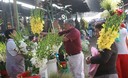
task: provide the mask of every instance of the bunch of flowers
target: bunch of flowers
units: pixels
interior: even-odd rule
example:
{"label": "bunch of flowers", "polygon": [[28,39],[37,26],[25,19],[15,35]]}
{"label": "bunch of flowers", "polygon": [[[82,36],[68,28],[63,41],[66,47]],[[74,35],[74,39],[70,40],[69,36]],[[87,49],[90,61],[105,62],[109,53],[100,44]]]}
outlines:
{"label": "bunch of flowers", "polygon": [[32,65],[33,65],[37,68],[43,67],[41,68],[45,67],[46,63],[47,63],[47,59],[45,58],[40,59],[35,55],[33,55],[33,56],[30,61],[31,61]]}
{"label": "bunch of flowers", "polygon": [[3,22],[3,21],[0,17],[0,26]]}
{"label": "bunch of flowers", "polygon": [[41,9],[37,9],[37,8],[33,10],[31,16],[30,22],[31,28],[32,33],[35,34],[40,34],[43,30],[43,26],[44,28],[43,24],[44,26],[43,13]]}
{"label": "bunch of flowers", "polygon": [[20,54],[27,54],[28,50],[27,49],[27,44],[26,44],[23,36],[20,31],[18,32],[16,32],[16,36],[11,35],[11,36],[14,40],[17,46],[17,48],[15,50]]}
{"label": "bunch of flowers", "polygon": [[38,42],[38,46],[36,50],[38,52],[36,54],[38,58],[43,59],[41,58],[46,58],[52,54],[58,51],[60,45],[62,41],[62,37],[59,36],[58,33],[53,33],[49,32],[46,37],[45,37],[41,40]]}
{"label": "bunch of flowers", "polygon": [[101,0],[101,3],[100,4],[103,9],[110,11],[117,9],[119,3],[121,3],[121,0]]}
{"label": "bunch of flowers", "polygon": [[6,50],[6,46],[5,43],[1,42],[0,43],[0,61],[6,62],[5,61],[6,55],[6,51],[5,53]]}
{"label": "bunch of flowers", "polygon": [[106,21],[104,25],[103,23],[103,27],[101,31],[100,32],[100,37],[99,37],[97,42],[98,46],[98,47],[100,50],[107,49],[111,50],[111,45],[114,43],[115,39],[120,35],[118,34],[120,23],[124,20],[125,16],[125,13],[122,11],[124,10],[118,9],[114,12],[113,11],[114,14],[107,18],[106,17]]}

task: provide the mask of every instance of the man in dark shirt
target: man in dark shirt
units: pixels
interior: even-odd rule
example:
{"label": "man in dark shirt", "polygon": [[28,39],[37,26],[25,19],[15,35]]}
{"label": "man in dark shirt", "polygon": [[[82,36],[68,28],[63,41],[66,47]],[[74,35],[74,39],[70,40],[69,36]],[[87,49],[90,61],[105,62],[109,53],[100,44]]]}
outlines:
{"label": "man in dark shirt", "polygon": [[74,21],[70,19],[68,20],[66,20],[64,24],[64,28],[65,30],[59,33],[59,35],[63,35],[63,40],[64,46],[66,51],[69,56],[69,63],[71,71],[73,74],[74,78],[84,78],[84,56],[82,50],[81,41],[80,36],[81,38],[80,34],[79,29],[78,31],[75,27],[74,29]]}

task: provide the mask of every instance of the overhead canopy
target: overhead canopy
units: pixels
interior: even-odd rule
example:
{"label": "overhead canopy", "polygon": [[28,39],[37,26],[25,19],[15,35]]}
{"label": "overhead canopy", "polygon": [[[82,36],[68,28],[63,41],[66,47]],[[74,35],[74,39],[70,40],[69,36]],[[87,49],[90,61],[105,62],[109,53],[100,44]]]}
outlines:
{"label": "overhead canopy", "polygon": [[[53,4],[55,4],[60,7],[65,7],[67,11],[72,12],[70,13],[83,12],[87,12],[91,11],[95,12],[99,12],[103,11],[100,6],[100,0],[52,0]],[[38,1],[42,1],[42,6],[43,4],[43,3],[52,1],[50,0],[17,0],[17,1],[32,5],[32,6],[36,6],[38,4],[36,2]],[[23,15],[28,16],[30,15],[30,10],[32,10],[25,7],[19,5],[18,8],[19,12]],[[128,0],[123,0],[125,4],[128,3]],[[1,5],[0,8],[1,10]],[[67,6],[68,4],[68,8]]]}
{"label": "overhead canopy", "polygon": [[[86,4],[87,3],[82,0],[53,0],[52,2],[57,5],[61,7],[65,7],[67,5],[72,5],[66,9],[69,11],[72,11],[72,13],[81,12],[86,12],[90,11],[88,5]],[[36,4],[37,6],[36,1],[38,0],[16,0],[22,2],[33,5],[35,6]],[[45,0],[43,1],[43,0],[42,1],[42,3],[45,1],[46,2],[50,2],[50,0]]]}

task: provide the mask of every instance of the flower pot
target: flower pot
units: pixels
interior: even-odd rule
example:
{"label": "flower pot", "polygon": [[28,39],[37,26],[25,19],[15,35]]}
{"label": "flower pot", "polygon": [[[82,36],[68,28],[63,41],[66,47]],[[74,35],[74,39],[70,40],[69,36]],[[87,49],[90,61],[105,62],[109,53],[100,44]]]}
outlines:
{"label": "flower pot", "polygon": [[39,73],[41,77],[42,78],[48,78],[47,65],[45,65],[45,66],[39,69]]}
{"label": "flower pot", "polygon": [[48,76],[51,76],[49,75],[57,73],[57,62],[56,58],[54,59],[49,60],[47,64],[48,70]]}

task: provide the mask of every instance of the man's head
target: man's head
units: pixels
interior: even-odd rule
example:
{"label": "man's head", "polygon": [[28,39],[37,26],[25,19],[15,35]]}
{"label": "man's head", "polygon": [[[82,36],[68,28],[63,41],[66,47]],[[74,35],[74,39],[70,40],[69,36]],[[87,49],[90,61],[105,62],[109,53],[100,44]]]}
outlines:
{"label": "man's head", "polygon": [[64,28],[65,30],[69,30],[71,28],[75,26],[75,22],[71,19],[69,19],[65,21],[64,24]]}

